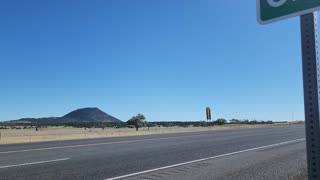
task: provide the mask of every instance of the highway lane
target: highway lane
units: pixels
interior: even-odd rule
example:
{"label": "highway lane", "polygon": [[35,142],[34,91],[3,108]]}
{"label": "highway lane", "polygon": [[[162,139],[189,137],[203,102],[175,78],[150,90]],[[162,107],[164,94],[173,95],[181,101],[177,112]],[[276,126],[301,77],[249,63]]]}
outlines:
{"label": "highway lane", "polygon": [[306,180],[307,171],[307,167],[305,143],[304,141],[298,141],[286,144],[287,145],[276,146],[269,148],[262,148],[258,150],[247,151],[231,155],[221,156],[217,158],[192,163],[164,169],[127,177],[126,179],[132,180],[136,179],[151,180],[159,180],[163,179],[168,180],[192,180],[196,179],[209,180],[213,179],[222,180],[265,180]]}
{"label": "highway lane", "polygon": [[[173,134],[129,137],[109,138],[105,138],[85,140],[78,140],[58,142],[51,142],[8,145],[0,145],[0,179],[106,179],[171,165],[195,160],[244,150],[288,141],[300,139],[299,141],[281,146],[288,147],[292,144],[299,144],[293,151],[300,148],[300,152],[304,150],[301,138],[304,138],[304,125],[280,127],[240,129],[210,132],[185,133]],[[238,157],[249,152],[232,155]],[[209,161],[217,161],[215,158]],[[290,155],[290,147],[288,153]],[[278,154],[274,152],[270,154]]]}

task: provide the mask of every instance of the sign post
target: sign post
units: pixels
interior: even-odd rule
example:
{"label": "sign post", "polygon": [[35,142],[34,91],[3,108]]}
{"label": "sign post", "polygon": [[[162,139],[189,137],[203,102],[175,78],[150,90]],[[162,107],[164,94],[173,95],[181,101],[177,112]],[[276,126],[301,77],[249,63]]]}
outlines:
{"label": "sign post", "polygon": [[207,120],[211,120],[211,110],[208,106],[206,109],[206,114]]}
{"label": "sign post", "polygon": [[319,64],[317,48],[317,13],[309,13],[300,17],[302,52],[303,77],[304,97],[305,116],[306,136],[307,154],[309,179],[312,180],[320,179],[320,153],[319,112],[319,89],[318,78],[320,81],[319,74]]}
{"label": "sign post", "polygon": [[[207,124],[211,119],[211,110],[208,106],[206,109],[206,110]],[[210,126],[211,127],[209,123],[208,126],[208,130],[210,128],[211,130]]]}
{"label": "sign post", "polygon": [[317,40],[317,15],[316,11],[320,9],[320,0],[257,0],[258,23],[264,24],[295,16],[300,16],[301,41],[303,76],[304,98],[305,118],[306,140],[308,168],[308,180],[320,180],[320,126],[319,120],[320,112],[319,108],[320,82],[320,76]]}

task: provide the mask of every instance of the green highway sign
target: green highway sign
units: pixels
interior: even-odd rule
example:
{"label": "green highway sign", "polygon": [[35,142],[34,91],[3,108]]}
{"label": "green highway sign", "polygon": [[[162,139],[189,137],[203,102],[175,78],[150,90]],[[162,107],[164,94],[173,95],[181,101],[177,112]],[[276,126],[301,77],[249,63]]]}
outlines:
{"label": "green highway sign", "polygon": [[258,22],[261,24],[265,24],[277,21],[291,17],[298,16],[316,11],[320,9],[320,0],[257,0],[257,12]]}

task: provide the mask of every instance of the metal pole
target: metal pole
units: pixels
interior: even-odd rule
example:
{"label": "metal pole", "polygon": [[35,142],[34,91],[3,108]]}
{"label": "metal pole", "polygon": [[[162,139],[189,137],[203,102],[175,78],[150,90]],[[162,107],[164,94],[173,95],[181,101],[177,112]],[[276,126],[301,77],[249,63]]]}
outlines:
{"label": "metal pole", "polygon": [[309,13],[300,17],[301,35],[302,60],[303,74],[304,99],[305,115],[306,141],[307,150],[308,172],[309,180],[320,180],[320,153],[319,112],[319,87],[318,83],[319,75],[319,64],[317,48],[317,13]]}

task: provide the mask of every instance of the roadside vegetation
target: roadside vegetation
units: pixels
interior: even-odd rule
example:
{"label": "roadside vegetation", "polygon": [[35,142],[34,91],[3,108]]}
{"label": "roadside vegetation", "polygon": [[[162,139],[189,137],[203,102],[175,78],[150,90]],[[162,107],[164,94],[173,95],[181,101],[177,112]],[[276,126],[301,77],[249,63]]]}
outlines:
{"label": "roadside vegetation", "polygon": [[44,128],[50,126],[56,127],[61,126],[67,127],[82,128],[103,128],[101,129],[108,128],[136,128],[136,132],[142,127],[198,127],[217,126],[221,126],[230,124],[249,125],[273,124],[280,123],[287,123],[287,121],[279,122],[268,121],[248,120],[246,119],[242,120],[236,119],[232,119],[228,121],[226,119],[220,118],[216,120],[208,122],[203,120],[199,121],[155,121],[147,122],[146,118],[143,114],[139,114],[131,118],[126,122],[55,122],[45,121],[25,123],[26,122],[0,122],[0,129],[15,129]]}
{"label": "roadside vegetation", "polygon": [[[302,123],[304,122],[288,122],[290,123],[283,122],[238,120],[234,119],[228,121],[221,118],[212,122],[200,121],[171,121],[147,122],[145,115],[139,114],[131,118],[126,122],[79,122],[57,123],[24,123],[0,122],[0,144],[17,143],[34,142],[51,141],[62,140],[81,139],[126,136],[149,135],[155,134],[178,133],[188,132],[211,131],[234,129],[243,128],[256,128],[263,127],[282,126],[293,125]],[[211,129],[207,127],[211,125]]]}

